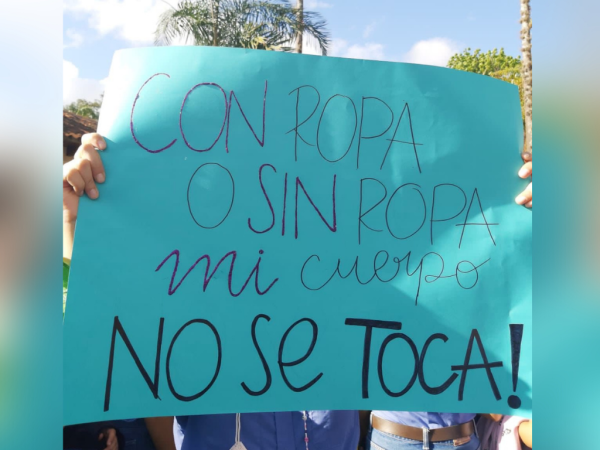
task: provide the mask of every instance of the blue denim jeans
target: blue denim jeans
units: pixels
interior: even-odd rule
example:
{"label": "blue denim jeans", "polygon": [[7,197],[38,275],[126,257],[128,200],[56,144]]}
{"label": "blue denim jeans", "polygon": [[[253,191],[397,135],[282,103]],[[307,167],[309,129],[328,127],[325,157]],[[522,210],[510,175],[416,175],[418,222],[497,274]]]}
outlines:
{"label": "blue denim jeans", "polygon": [[[371,429],[368,440],[367,450],[423,450],[423,442],[417,441],[386,433],[380,431],[375,429]],[[430,450],[479,450],[479,441],[476,435],[472,435],[470,442],[455,447],[453,440],[431,443],[428,445]]]}

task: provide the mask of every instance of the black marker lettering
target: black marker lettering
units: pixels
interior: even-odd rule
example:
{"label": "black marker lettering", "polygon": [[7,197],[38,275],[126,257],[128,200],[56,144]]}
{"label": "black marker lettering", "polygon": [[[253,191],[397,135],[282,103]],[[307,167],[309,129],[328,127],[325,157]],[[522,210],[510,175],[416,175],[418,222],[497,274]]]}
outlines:
{"label": "black marker lettering", "polygon": [[[194,319],[189,321],[180,328],[172,339],[167,355],[166,364],[166,375],[169,388],[174,397],[181,401],[189,402],[198,398],[205,394],[212,386],[216,380],[220,371],[222,356],[222,350],[220,337],[216,329],[211,322],[203,319]],[[185,396],[178,393],[175,389],[172,382],[171,377],[170,362],[173,348],[175,343],[181,334],[186,328],[195,323],[203,324],[208,326],[215,336],[216,340],[218,355],[217,363],[213,377],[207,386],[196,394],[189,396]]]}
{"label": "black marker lettering", "polygon": [[[279,346],[278,361],[279,366],[282,377],[287,386],[294,392],[301,392],[307,390],[312,386],[323,376],[322,372],[315,377],[311,381],[300,387],[293,386],[288,379],[285,373],[285,367],[292,367],[300,364],[306,360],[311,354],[316,344],[318,335],[318,328],[316,323],[312,319],[304,318],[297,321],[289,327],[283,336]],[[293,329],[302,322],[308,322],[312,327],[312,338],[310,346],[304,356],[294,361],[288,362],[283,362],[283,353],[286,340],[289,334]]]}
{"label": "black marker lettering", "polygon": [[268,391],[270,387],[272,382],[272,378],[269,366],[258,343],[256,336],[256,326],[259,319],[263,318],[270,322],[270,317],[264,314],[259,314],[254,318],[251,329],[252,339],[264,369],[266,377],[266,381],[265,385],[262,389],[258,391],[254,391],[249,388],[248,387],[245,382],[241,383],[242,388],[250,395],[254,396],[258,396],[262,395]]}
{"label": "black marker lettering", "polygon": [[370,356],[372,333],[373,328],[378,328],[392,330],[401,330],[402,326],[401,322],[397,322],[376,320],[351,318],[347,318],[344,324],[351,326],[365,326],[365,334],[363,352],[362,379],[362,398],[369,398],[368,386],[369,372]]}
{"label": "black marker lettering", "polygon": [[[419,355],[415,344],[409,337],[402,333],[393,333],[385,338],[380,349],[378,360],[378,374],[381,385],[386,394],[392,397],[400,397],[407,393],[412,387],[416,381],[419,369]],[[414,366],[413,373],[406,387],[399,392],[394,392],[389,389],[385,383],[383,375],[383,357],[388,344],[395,339],[402,339],[408,344],[412,351],[414,358]]]}
{"label": "black marker lettering", "polygon": [[[497,362],[489,363],[486,353],[479,335],[479,331],[473,328],[469,341],[468,346],[463,365],[452,366],[452,370],[462,371],[461,380],[460,379],[458,400],[462,401],[464,397],[464,389],[468,370],[485,369],[489,381],[496,400],[500,400],[501,396],[492,373],[491,369],[497,367],[503,367],[503,362]],[[471,354],[474,341],[476,341],[478,348],[483,360],[483,364],[470,364]]]}
{"label": "black marker lettering", "polygon": [[118,332],[125,344],[137,367],[151,391],[155,399],[159,399],[158,393],[160,369],[160,359],[161,353],[164,318],[160,318],[158,333],[154,372],[154,379],[152,380],[142,364],[125,331],[118,317],[115,315],[114,319],[109,359],[107,379],[105,392],[104,411],[109,411],[115,350],[116,336]]}
{"label": "black marker lettering", "polygon": [[[464,222],[461,224],[456,224],[456,226],[462,227],[461,238],[460,236],[459,247],[460,249],[462,242],[466,226],[470,226],[485,225],[492,241],[495,247],[496,243],[491,232],[490,227],[494,225],[500,225],[497,223],[488,223],[481,203],[480,197],[476,188],[475,187],[465,218]],[[478,205],[484,222],[476,223],[468,223],[469,215],[476,196],[477,197]]]}
{"label": "black marker lettering", "polygon": [[458,374],[454,373],[440,386],[434,387],[429,386],[425,380],[424,369],[424,363],[426,354],[430,344],[437,339],[447,342],[448,338],[447,336],[441,333],[436,333],[428,338],[424,346],[420,357],[419,370],[418,374],[420,383],[422,388],[428,393],[432,395],[438,395],[442,393],[448,389],[456,379],[458,376]]}
{"label": "black marker lettering", "polygon": [[[295,127],[290,130],[286,133],[294,132],[294,160],[297,161],[298,159],[298,137],[306,144],[310,146],[316,146],[306,141],[302,135],[300,135],[299,130],[300,127],[307,123],[316,111],[320,103],[320,96],[319,92],[314,86],[305,85],[297,88],[291,91],[288,95],[290,95],[294,92],[297,92],[296,104],[295,109]],[[315,91],[317,95],[317,101],[311,113],[301,122],[299,122],[299,115],[300,95],[301,89],[309,88]]]}

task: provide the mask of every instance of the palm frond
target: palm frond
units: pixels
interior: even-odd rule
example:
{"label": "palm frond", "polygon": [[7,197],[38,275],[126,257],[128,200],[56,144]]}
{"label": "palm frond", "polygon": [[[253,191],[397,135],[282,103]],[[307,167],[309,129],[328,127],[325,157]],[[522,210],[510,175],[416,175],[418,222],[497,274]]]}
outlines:
{"label": "palm frond", "polygon": [[195,1],[197,2],[187,1],[179,2],[175,8],[164,12],[160,17],[155,34],[155,45],[168,45],[174,40],[178,38],[182,38],[187,41],[191,40],[196,45],[210,45],[212,38],[212,22],[210,12],[210,6],[207,0]]}
{"label": "palm frond", "polygon": [[[326,21],[317,12],[303,11],[303,21],[298,20],[299,11],[286,0],[282,0],[278,2],[262,0],[186,0],[178,2],[177,6],[165,12],[160,18],[155,34],[155,45],[167,45],[179,38],[190,40],[196,45],[213,45],[215,41],[221,46],[290,51],[292,42],[299,33],[306,33],[317,42],[325,56],[330,42]],[[217,35],[215,40],[215,30]]]}

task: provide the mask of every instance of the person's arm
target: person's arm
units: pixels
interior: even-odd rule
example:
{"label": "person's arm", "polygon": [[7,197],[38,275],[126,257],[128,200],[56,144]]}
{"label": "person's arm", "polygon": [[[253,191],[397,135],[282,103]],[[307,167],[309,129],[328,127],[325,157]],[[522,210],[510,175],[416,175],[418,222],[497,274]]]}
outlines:
{"label": "person's arm", "polygon": [[160,417],[146,418],[145,420],[147,428],[155,446],[156,450],[176,450],[175,442],[173,432],[173,424],[174,418],[172,417]]}
{"label": "person's arm", "polygon": [[63,222],[63,257],[65,261],[70,262],[72,256],[75,226],[75,221],[71,222]]}
{"label": "person's arm", "polygon": [[521,439],[521,440],[527,447],[532,448],[532,421],[524,421],[526,422],[522,422],[519,426],[519,435]]}
{"label": "person's arm", "polygon": [[359,440],[359,450],[369,448],[366,441],[368,437],[368,433],[370,428],[370,417],[371,411],[365,410],[360,410],[359,413],[360,437]]}
{"label": "person's arm", "polygon": [[106,440],[106,445],[104,450],[119,450],[119,448],[116,429],[112,427],[108,427],[101,430],[98,437],[98,441]]}
{"label": "person's arm", "polygon": [[103,183],[106,177],[104,168],[98,151],[107,148],[103,137],[96,133],[82,136],[82,143],[77,151],[73,160],[63,166],[63,257],[70,261],[72,255],[74,234],[79,202],[79,198],[85,194],[92,199],[98,199],[99,193],[96,183]]}

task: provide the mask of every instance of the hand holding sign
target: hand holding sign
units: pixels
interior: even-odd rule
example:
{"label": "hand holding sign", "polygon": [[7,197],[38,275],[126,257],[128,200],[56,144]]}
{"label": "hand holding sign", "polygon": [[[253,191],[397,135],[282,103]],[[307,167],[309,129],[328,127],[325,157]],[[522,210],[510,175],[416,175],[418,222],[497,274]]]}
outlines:
{"label": "hand holding sign", "polygon": [[[532,157],[531,153],[523,153],[522,155],[524,163],[523,167],[519,171],[519,176],[522,178],[528,178],[532,176]],[[529,208],[533,207],[532,206],[532,182],[530,182],[527,188],[515,199],[516,203],[523,205]]]}
{"label": "hand holding sign", "polygon": [[63,256],[70,259],[72,254],[74,231],[79,208],[79,198],[84,194],[95,200],[99,195],[97,183],[103,183],[106,177],[101,158],[97,150],[104,150],[107,146],[104,140],[98,133],[87,134],[82,137],[82,144],[77,151],[73,160],[63,166]]}

